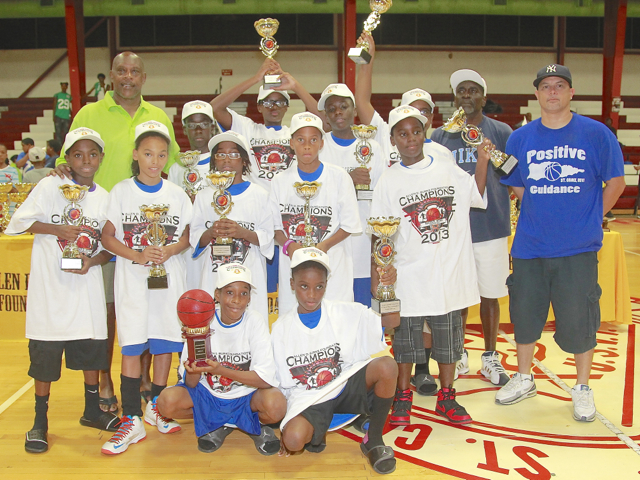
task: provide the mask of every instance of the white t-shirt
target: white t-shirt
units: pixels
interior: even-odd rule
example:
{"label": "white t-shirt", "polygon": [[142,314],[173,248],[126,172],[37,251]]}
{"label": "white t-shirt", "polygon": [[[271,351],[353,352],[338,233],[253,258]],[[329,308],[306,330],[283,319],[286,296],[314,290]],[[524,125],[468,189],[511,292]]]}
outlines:
{"label": "white t-shirt", "polygon": [[378,353],[386,348],[380,316],[359,303],[347,302],[333,302],[323,299],[321,307],[321,317],[317,327],[310,329],[302,323],[296,310],[289,311],[273,324],[271,338],[276,367],[277,376],[281,390],[287,399],[287,413],[281,424],[282,428],[290,420],[312,405],[322,403],[336,397],[345,385],[347,380],[372,360],[371,355]]}
{"label": "white t-shirt", "polygon": [[[86,339],[107,339],[105,295],[101,266],[93,266],[84,276],[60,270],[60,260],[67,241],[51,235],[37,233],[34,237],[27,301],[26,326],[26,337],[34,340],[59,341]],[[59,186],[74,183],[70,180],[52,176],[41,180],[13,216],[5,233],[9,235],[19,235],[29,229],[36,221],[51,224],[64,224],[63,211],[69,203],[60,193]],[[79,205],[83,214],[82,231],[76,243],[81,252],[91,258],[103,250],[100,240],[101,231],[106,219],[106,206],[108,194],[102,187],[95,184]]]}
{"label": "white t-shirt", "polygon": [[[259,247],[254,245],[243,239],[234,239],[234,245],[235,253],[229,258],[214,257],[212,253],[212,246],[202,249],[198,247],[201,236],[220,218],[211,205],[213,200],[214,190],[210,187],[200,191],[197,195],[194,205],[194,212],[190,232],[190,242],[195,251],[201,251],[198,258],[203,260],[203,267],[200,273],[198,288],[206,291],[213,296],[217,279],[217,269],[224,263],[238,262],[244,264],[252,273],[252,282],[257,288],[252,290],[251,307],[259,312],[264,318],[268,320],[268,305],[266,271],[266,259],[273,257],[274,232],[268,205],[268,193],[258,185],[247,182],[249,187],[240,194],[232,194],[233,207],[227,218],[238,223],[244,228],[255,232],[258,237]],[[232,191],[235,187],[244,186],[240,184],[231,187]]]}
{"label": "white t-shirt", "polygon": [[[121,257],[117,258],[115,272],[114,290],[119,346],[143,344],[151,338],[182,343],[181,327],[176,311],[177,300],[186,290],[186,269],[183,255],[174,255],[164,262],[168,278],[168,289],[147,289],[147,280],[151,264],[141,265]],[[168,237],[164,245],[168,245],[178,242],[185,228],[191,222],[192,206],[189,198],[182,189],[169,182],[162,181],[160,189],[154,192],[143,191],[140,185],[131,178],[117,183],[110,192],[107,210],[107,219],[115,226],[115,237],[125,245],[137,251],[142,251],[148,243],[144,235],[148,223],[140,210],[140,205],[165,204],[170,206],[165,222],[161,224],[164,228]]]}
{"label": "white t-shirt", "polygon": [[226,109],[232,116],[231,130],[244,136],[252,148],[250,181],[259,185],[269,192],[271,183],[275,176],[285,171],[292,165],[294,158],[294,153],[290,146],[290,130],[288,126],[274,127],[267,127],[237,113],[230,109]]}
{"label": "white t-shirt", "polygon": [[[276,371],[267,323],[256,310],[247,309],[241,320],[231,325],[225,325],[219,319],[220,311],[218,307],[210,326],[211,337],[209,337],[210,349],[215,361],[230,369],[244,371],[255,371],[262,380],[274,387],[278,387]],[[257,389],[222,376],[207,374],[202,374],[199,383],[205,387],[212,396],[224,399],[236,399],[247,395]],[[179,371],[181,378],[185,378],[186,373],[184,363],[188,357],[188,349],[186,343],[181,356]]]}
{"label": "white t-shirt", "polygon": [[429,154],[425,159],[408,168],[399,163],[394,165],[383,174],[374,193],[371,212],[372,216],[387,216],[400,217],[401,221],[397,234],[392,238],[396,249],[395,266],[398,272],[396,295],[401,301],[401,313],[403,317],[413,316],[442,315],[480,302],[470,231],[469,212],[471,207],[486,208],[486,201],[480,196],[474,178],[455,165],[450,150],[431,142],[427,144]]}
{"label": "white t-shirt", "polygon": [[[314,227],[313,237],[317,243],[327,239],[340,229],[352,234],[357,234],[362,231],[360,222],[356,197],[351,178],[343,169],[331,164],[321,164],[322,172],[317,180],[321,185],[315,198],[310,200],[311,214],[311,222]],[[269,199],[274,231],[283,230],[289,239],[302,243],[305,236],[304,227],[304,200],[298,196],[292,184],[303,181],[295,163],[290,169],[275,177]],[[346,240],[340,242],[328,251],[331,269],[325,297],[330,300],[353,301],[353,264],[351,243]],[[279,313],[286,313],[298,304],[290,287],[290,258],[282,253],[279,257]]]}
{"label": "white t-shirt", "polygon": [[[351,242],[353,255],[354,271],[354,278],[369,278],[371,274],[371,246],[370,237],[366,232],[367,220],[370,216],[371,200],[358,200],[359,216],[363,232],[359,234],[350,236],[346,241]],[[348,173],[360,166],[355,154],[357,139],[351,145],[345,146],[338,144],[330,132],[324,135],[324,146],[319,156],[321,162],[335,165],[342,168]],[[370,187],[373,191],[386,166],[384,153],[381,147],[376,141],[369,140],[373,155],[367,166],[370,170],[371,182]]]}

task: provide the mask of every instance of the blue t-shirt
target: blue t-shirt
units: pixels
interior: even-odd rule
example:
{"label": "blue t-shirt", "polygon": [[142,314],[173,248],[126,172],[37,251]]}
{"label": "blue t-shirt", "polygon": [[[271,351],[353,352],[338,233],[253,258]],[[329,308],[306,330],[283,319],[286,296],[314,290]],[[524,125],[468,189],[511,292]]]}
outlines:
{"label": "blue t-shirt", "polygon": [[598,251],[602,247],[603,182],[624,175],[622,152],[614,135],[604,124],[574,113],[572,120],[565,126],[559,129],[549,129],[538,119],[515,131],[508,140],[506,152],[519,159],[518,165],[508,177],[503,177],[502,184],[525,188],[511,256],[522,259],[563,257],[591,251]]}

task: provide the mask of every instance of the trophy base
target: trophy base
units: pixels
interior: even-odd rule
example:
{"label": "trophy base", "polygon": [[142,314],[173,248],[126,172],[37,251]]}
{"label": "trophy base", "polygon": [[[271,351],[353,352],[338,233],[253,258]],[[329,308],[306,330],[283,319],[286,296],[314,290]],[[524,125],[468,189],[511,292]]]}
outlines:
{"label": "trophy base", "polygon": [[371,55],[368,51],[361,47],[353,47],[348,51],[348,56],[354,63],[359,64],[369,64],[371,60]]}
{"label": "trophy base", "polygon": [[60,268],[63,270],[81,270],[83,267],[83,258],[62,258],[60,264]]}
{"label": "trophy base", "polygon": [[279,79],[279,75],[265,75],[263,79],[263,85],[264,89],[273,89],[273,88],[281,86],[282,84],[281,80]]}
{"label": "trophy base", "polygon": [[209,366],[206,362],[207,358],[213,359],[213,356],[210,350],[209,343],[210,331],[205,334],[192,336],[190,335],[185,335],[187,344],[188,354],[188,360],[191,366],[204,367]]}
{"label": "trophy base", "polygon": [[372,200],[373,198],[373,190],[356,190],[357,198],[357,200]]}
{"label": "trophy base", "polygon": [[163,276],[159,277],[148,277],[147,279],[148,289],[167,289],[168,287],[168,277],[166,276]]}
{"label": "trophy base", "polygon": [[400,312],[400,299],[388,300],[379,300],[374,297],[371,301],[371,308],[376,312],[380,314],[393,313]]}
{"label": "trophy base", "polygon": [[212,252],[213,256],[218,257],[229,257],[233,255],[233,244],[213,244],[212,248]]}
{"label": "trophy base", "polygon": [[510,155],[503,163],[501,166],[496,168],[496,171],[503,176],[509,175],[518,164],[518,160],[514,156]]}

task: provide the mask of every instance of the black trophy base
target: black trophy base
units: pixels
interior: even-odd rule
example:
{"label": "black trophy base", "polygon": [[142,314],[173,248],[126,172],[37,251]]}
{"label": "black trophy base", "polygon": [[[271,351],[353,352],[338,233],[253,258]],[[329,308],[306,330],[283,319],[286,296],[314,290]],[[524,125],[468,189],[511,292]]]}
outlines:
{"label": "black trophy base", "polygon": [[83,258],[62,258],[60,264],[60,268],[63,270],[82,270],[83,266]]}
{"label": "black trophy base", "polygon": [[167,289],[168,287],[168,277],[166,276],[163,276],[159,277],[148,277],[147,279],[148,289]]}
{"label": "black trophy base", "polygon": [[373,198],[373,190],[356,190],[357,198],[357,200],[372,200]]}
{"label": "black trophy base", "polygon": [[393,313],[400,312],[400,299],[388,300],[380,300],[373,298],[371,301],[371,308],[376,312],[380,314]]}
{"label": "black trophy base", "polygon": [[229,257],[233,255],[233,244],[214,244],[212,247],[212,252],[213,256],[218,257]]}
{"label": "black trophy base", "polygon": [[282,84],[281,80],[279,79],[279,75],[265,75],[263,79],[263,88],[266,89],[272,89],[276,87],[280,87]]}
{"label": "black trophy base", "polygon": [[348,56],[354,63],[359,64],[369,64],[371,60],[371,55],[368,51],[361,47],[353,47],[348,51]]}
{"label": "black trophy base", "polygon": [[501,166],[496,168],[496,170],[501,176],[505,176],[509,175],[518,164],[518,160],[514,156],[510,155],[503,163]]}

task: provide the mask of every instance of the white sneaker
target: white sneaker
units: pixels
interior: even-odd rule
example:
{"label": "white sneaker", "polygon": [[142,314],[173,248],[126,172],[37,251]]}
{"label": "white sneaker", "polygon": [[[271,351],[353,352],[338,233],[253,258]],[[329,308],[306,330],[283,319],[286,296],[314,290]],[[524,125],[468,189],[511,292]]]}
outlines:
{"label": "white sneaker", "polygon": [[578,421],[590,422],[594,421],[596,412],[593,390],[587,385],[581,384],[577,384],[571,389],[571,393],[574,409],[573,418]]}
{"label": "white sneaker", "polygon": [[530,377],[522,375],[518,372],[516,372],[507,383],[496,393],[495,400],[495,404],[508,405],[517,403],[527,398],[533,397],[538,393],[535,385],[533,373]]}
{"label": "white sneaker", "polygon": [[496,351],[486,351],[481,356],[482,363],[481,374],[488,379],[495,385],[505,385],[509,382],[509,377],[507,374],[500,361],[500,354]]}
{"label": "white sneaker", "polygon": [[110,455],[114,455],[122,453],[128,449],[129,445],[137,443],[147,438],[143,422],[138,416],[123,416],[120,422],[118,431],[102,446],[101,451],[103,454]]}
{"label": "white sneaker", "polygon": [[144,417],[145,422],[149,424],[157,427],[159,432],[164,434],[173,433],[180,431],[181,427],[175,420],[162,416],[157,409],[157,396],[152,401],[147,403],[145,410]]}
{"label": "white sneaker", "polygon": [[459,375],[469,373],[470,369],[469,368],[469,364],[468,353],[466,349],[464,349],[460,361],[457,362],[454,376],[454,380],[457,380]]}

